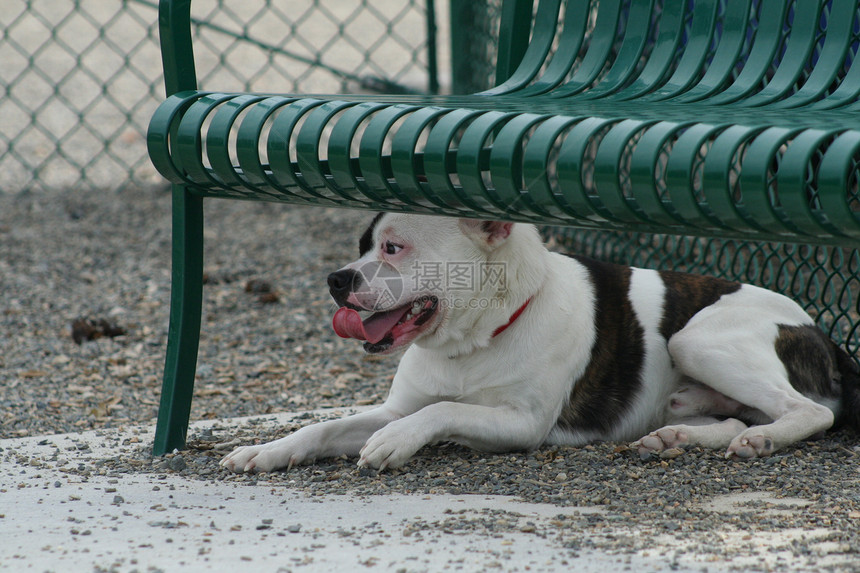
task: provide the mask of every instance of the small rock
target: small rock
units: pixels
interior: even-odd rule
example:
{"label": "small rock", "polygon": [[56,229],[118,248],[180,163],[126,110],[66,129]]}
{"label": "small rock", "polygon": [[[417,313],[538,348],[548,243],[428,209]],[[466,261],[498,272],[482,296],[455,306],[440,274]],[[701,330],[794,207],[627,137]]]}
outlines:
{"label": "small rock", "polygon": [[90,341],[105,337],[113,338],[127,334],[126,330],[105,319],[97,319],[81,318],[74,321],[71,328],[71,335],[75,343],[79,345],[86,341]]}
{"label": "small rock", "polygon": [[258,302],[262,304],[271,304],[279,302],[279,296],[277,292],[271,292],[267,293],[260,294],[257,298]]}
{"label": "small rock", "polygon": [[270,282],[260,279],[250,279],[245,286],[245,292],[251,294],[257,295],[257,301],[262,304],[270,304],[279,302],[279,295]]}
{"label": "small rock", "polygon": [[681,448],[676,447],[670,448],[665,450],[661,452],[659,457],[662,459],[674,459],[682,455],[685,451]]}
{"label": "small rock", "polygon": [[176,456],[168,461],[167,466],[172,470],[178,472],[186,469],[187,465],[186,461],[180,456]]}
{"label": "small rock", "polygon": [[267,281],[260,279],[251,279],[246,283],[245,288],[245,292],[255,294],[264,294],[273,292],[274,290],[271,284]]}

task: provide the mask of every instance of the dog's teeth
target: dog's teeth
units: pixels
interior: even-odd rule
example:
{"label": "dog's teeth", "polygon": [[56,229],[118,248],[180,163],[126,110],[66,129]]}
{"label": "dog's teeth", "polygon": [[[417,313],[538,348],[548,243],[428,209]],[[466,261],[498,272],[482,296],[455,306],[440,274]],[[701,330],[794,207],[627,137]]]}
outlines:
{"label": "dog's teeth", "polygon": [[411,320],[418,314],[423,310],[423,304],[419,301],[414,301],[412,306],[404,316],[400,323],[407,322]]}

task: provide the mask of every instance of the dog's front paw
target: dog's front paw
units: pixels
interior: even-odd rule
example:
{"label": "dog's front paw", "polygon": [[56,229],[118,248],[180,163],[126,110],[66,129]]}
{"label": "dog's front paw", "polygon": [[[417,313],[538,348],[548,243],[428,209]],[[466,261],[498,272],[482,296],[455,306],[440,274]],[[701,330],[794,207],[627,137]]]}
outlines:
{"label": "dog's front paw", "polygon": [[689,443],[689,438],[685,431],[680,427],[667,426],[647,435],[633,443],[631,447],[637,448],[639,454],[641,458],[646,459],[652,454],[658,454],[667,449],[684,445]]}
{"label": "dog's front paw", "polygon": [[759,457],[766,457],[771,455],[775,448],[773,439],[764,435],[753,428],[739,435],[730,444],[726,453],[726,458],[741,459],[747,459]]}
{"label": "dog's front paw", "polygon": [[395,422],[379,430],[370,437],[360,452],[359,467],[374,467],[381,471],[387,468],[398,468],[407,462],[426,442],[419,438],[413,427],[410,431],[406,431]]}
{"label": "dog's front paw", "polygon": [[290,468],[305,462],[305,456],[276,441],[270,443],[252,446],[240,446],[221,460],[220,465],[230,470],[238,473],[247,472],[267,472],[286,467]]}
{"label": "dog's front paw", "polygon": [[242,446],[238,447],[220,461],[221,466],[238,473],[245,472],[252,472],[256,467],[254,460],[262,446]]}

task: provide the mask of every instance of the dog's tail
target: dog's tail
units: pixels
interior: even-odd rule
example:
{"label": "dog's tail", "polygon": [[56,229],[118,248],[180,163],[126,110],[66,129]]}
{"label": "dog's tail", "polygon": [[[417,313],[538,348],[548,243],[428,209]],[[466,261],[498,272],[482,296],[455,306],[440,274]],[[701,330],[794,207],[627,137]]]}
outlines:
{"label": "dog's tail", "polygon": [[860,432],[860,368],[855,360],[843,349],[839,347],[834,343],[836,359],[836,365],[839,372],[842,394],[840,415],[838,421],[839,425],[850,427],[855,431]]}

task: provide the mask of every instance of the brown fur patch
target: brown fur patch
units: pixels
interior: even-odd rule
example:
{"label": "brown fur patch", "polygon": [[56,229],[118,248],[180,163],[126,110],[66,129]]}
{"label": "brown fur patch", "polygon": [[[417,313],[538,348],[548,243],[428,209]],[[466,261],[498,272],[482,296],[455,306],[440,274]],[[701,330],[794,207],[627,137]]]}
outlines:
{"label": "brown fur patch", "polygon": [[583,376],[575,382],[568,402],[563,408],[557,423],[559,428],[571,431],[608,431],[616,426],[641,386],[640,374],[644,358],[643,330],[637,319],[629,297],[631,268],[623,266],[600,262],[582,257],[573,257],[587,268],[596,298],[596,339],[592,349],[590,362]]}
{"label": "brown fur patch", "polygon": [[660,271],[659,274],[665,285],[666,291],[664,300],[663,317],[660,327],[660,333],[667,340],[686,325],[690,318],[704,308],[713,304],[724,295],[734,293],[741,288],[742,284],[713,277],[695,275],[669,271]]}
{"label": "brown fur patch", "polygon": [[840,375],[836,353],[838,349],[827,336],[817,327],[812,325],[800,326],[792,326],[780,325],[775,347],[778,356],[785,366],[792,386],[803,395],[836,398],[841,395]]}

